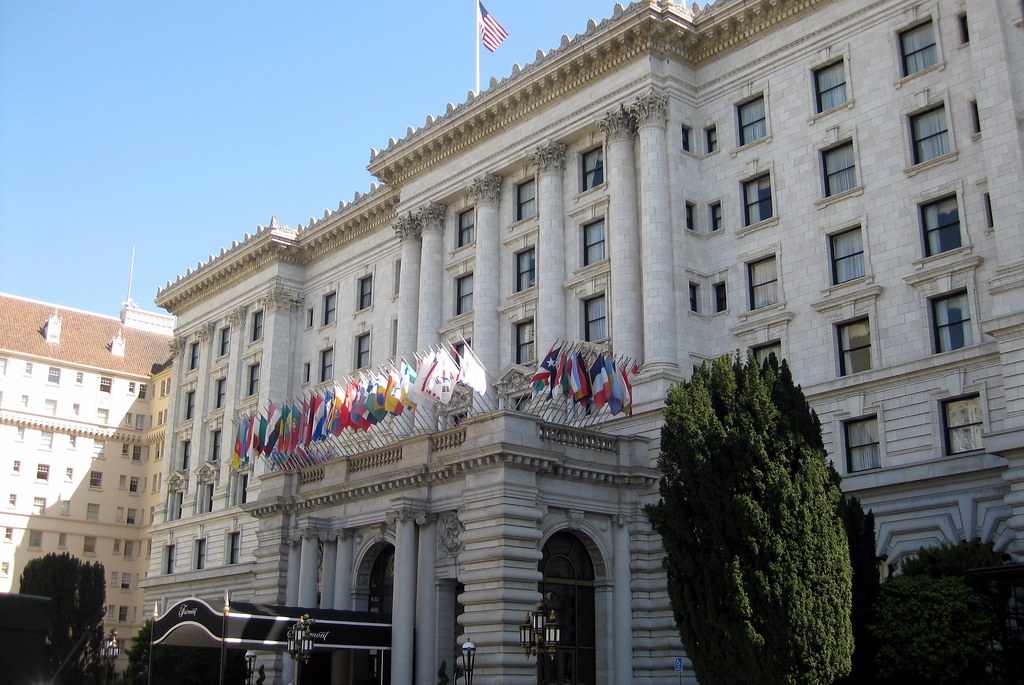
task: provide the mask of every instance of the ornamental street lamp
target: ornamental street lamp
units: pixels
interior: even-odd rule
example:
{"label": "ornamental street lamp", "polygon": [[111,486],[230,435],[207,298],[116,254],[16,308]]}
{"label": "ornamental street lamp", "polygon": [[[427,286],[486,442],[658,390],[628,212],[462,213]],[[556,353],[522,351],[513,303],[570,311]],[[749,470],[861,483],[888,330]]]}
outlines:
{"label": "ornamental street lamp", "polygon": [[246,678],[246,685],[252,685],[254,672],[255,661],[257,656],[256,652],[252,650],[247,650],[245,653],[245,659],[247,667]]}
{"label": "ornamental street lamp", "polygon": [[524,623],[519,626],[520,634],[520,643],[527,658],[534,655],[539,656],[546,653],[553,661],[561,638],[561,630],[557,617],[556,610],[547,608],[547,601],[552,598],[549,593],[537,602],[537,609],[526,614]]}
{"label": "ornamental street lamp", "polygon": [[104,640],[100,648],[100,656],[102,661],[104,672],[104,683],[108,683],[108,675],[112,671],[114,662],[119,657],[119,652],[118,635],[116,629],[111,629],[106,640]]}
{"label": "ornamental street lamp", "polygon": [[475,660],[476,646],[471,640],[467,640],[461,647],[462,651],[465,677],[466,681],[466,685],[472,685],[473,681],[473,675]]}
{"label": "ornamental street lamp", "polygon": [[295,685],[301,685],[301,668],[303,663],[308,663],[314,648],[314,637],[311,631],[315,625],[315,620],[304,614],[295,625],[289,629],[287,636],[287,651],[296,662],[296,674]]}

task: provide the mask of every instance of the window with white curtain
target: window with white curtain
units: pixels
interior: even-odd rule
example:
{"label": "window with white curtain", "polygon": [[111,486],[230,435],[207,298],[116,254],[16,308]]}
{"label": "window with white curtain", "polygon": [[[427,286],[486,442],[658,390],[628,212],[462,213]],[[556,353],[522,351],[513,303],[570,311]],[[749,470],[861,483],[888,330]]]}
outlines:
{"label": "window with white curtain", "polygon": [[949,152],[948,130],[944,104],[911,116],[910,119],[913,142],[913,159],[915,164],[922,163],[941,156]]}

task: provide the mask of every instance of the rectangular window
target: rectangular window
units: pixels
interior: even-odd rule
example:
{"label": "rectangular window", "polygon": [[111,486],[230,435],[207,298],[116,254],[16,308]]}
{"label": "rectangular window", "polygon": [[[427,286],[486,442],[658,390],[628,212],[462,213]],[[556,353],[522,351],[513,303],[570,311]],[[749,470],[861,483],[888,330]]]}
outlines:
{"label": "rectangular window", "polygon": [[195,391],[188,391],[185,395],[185,421],[194,418],[195,404]]}
{"label": "rectangular window", "polygon": [[515,324],[515,363],[520,364],[527,364],[535,359],[534,321],[533,319]]}
{"label": "rectangular window", "polygon": [[973,99],[969,101],[972,125],[972,133],[977,134],[981,133],[980,111],[978,105],[977,100]]}
{"label": "rectangular window", "polygon": [[961,240],[957,201],[955,196],[950,196],[920,206],[921,221],[924,233],[925,250],[926,256],[931,256],[961,247]]}
{"label": "rectangular window", "polygon": [[714,284],[714,291],[716,312],[722,312],[726,310],[728,306],[727,295],[727,288],[725,282],[719,282]]}
{"label": "rectangular window", "polygon": [[253,342],[261,340],[263,337],[264,321],[264,314],[263,310],[258,310],[252,313],[250,327],[250,340]]}
{"label": "rectangular window", "polygon": [[769,175],[765,175],[743,183],[744,197],[744,219],[747,226],[773,217],[772,193]]}
{"label": "rectangular window", "polygon": [[333,379],[334,348],[332,347],[320,351],[320,365],[319,382],[324,382]]}
{"label": "rectangular window", "polygon": [[67,533],[61,532],[58,537],[58,547],[64,550],[67,546]]}
{"label": "rectangular window", "polygon": [[[38,464],[36,478],[37,480],[48,481],[49,475],[49,464]],[[51,441],[52,439],[52,432],[51,435]]]}
{"label": "rectangular window", "polygon": [[136,493],[140,492],[140,485],[141,481],[139,476],[131,476],[129,480],[129,492]]}
{"label": "rectangular window", "polygon": [[181,470],[186,471],[189,469],[190,463],[191,441],[185,439],[181,444]]}
{"label": "rectangular window", "polygon": [[718,137],[717,126],[713,125],[705,128],[705,144],[707,153],[712,153],[718,150]]}
{"label": "rectangular window", "polygon": [[594,188],[604,183],[603,168],[603,148],[599,147],[582,154],[582,173],[581,192]]}
{"label": "rectangular window", "polygon": [[933,319],[935,343],[935,351],[939,353],[958,349],[973,344],[969,306],[966,292],[960,292],[932,300]]}
{"label": "rectangular window", "polygon": [[220,329],[219,340],[219,356],[224,356],[228,354],[230,350],[230,327],[225,326]]}
{"label": "rectangular window", "polygon": [[336,319],[337,296],[336,292],[332,292],[323,296],[322,305],[322,325],[326,326],[334,323]]}
{"label": "rectangular window", "polygon": [[839,343],[840,375],[843,376],[871,369],[871,358],[870,349],[871,345],[869,320],[865,318],[859,320],[842,324],[837,327]]}
{"label": "rectangular window", "polygon": [[961,44],[966,44],[970,42],[970,37],[968,19],[966,13],[961,13],[956,16],[959,31],[959,35]]}
{"label": "rectangular window", "polygon": [[309,362],[305,362],[303,365],[303,373],[302,377],[304,383],[309,383],[310,379],[311,366]]}
{"label": "rectangular window", "polygon": [[880,457],[877,421],[876,417],[862,419],[845,422],[844,426],[847,466],[848,472],[856,472],[880,467]]}
{"label": "rectangular window", "polygon": [[33,500],[33,513],[42,515],[46,513],[46,497],[35,497]]}
{"label": "rectangular window", "polygon": [[521,220],[533,216],[536,212],[536,185],[534,179],[530,179],[516,186],[516,221]]}
{"label": "rectangular window", "polygon": [[171,574],[174,572],[175,560],[175,545],[166,545],[164,549],[164,574]]}
{"label": "rectangular window", "polygon": [[978,395],[947,401],[943,403],[943,415],[947,454],[954,454],[982,449],[982,430],[983,420],[980,399]]}
{"label": "rectangular window", "polygon": [[89,484],[91,488],[102,488],[102,483],[103,473],[98,471],[91,471],[90,474],[90,484]]}
{"label": "rectangular window", "polygon": [[111,392],[113,378],[109,377],[101,377],[99,387],[100,392],[109,393]]}
{"label": "rectangular window", "polygon": [[21,469],[21,461],[19,460],[14,460],[13,463],[12,467],[12,471],[15,473],[20,473]]}
{"label": "rectangular window", "polygon": [[605,245],[605,221],[601,219],[582,226],[583,250],[583,265],[586,266],[602,261],[606,258]]}
{"label": "rectangular window", "polygon": [[198,368],[200,355],[200,343],[198,342],[192,342],[189,347],[189,370],[194,370]]}
{"label": "rectangular window", "polygon": [[692,130],[689,126],[681,125],[681,142],[682,150],[687,152],[691,152],[691,138]]}
{"label": "rectangular window", "polygon": [[87,503],[87,521],[98,521],[100,512],[100,504],[96,503]]}
{"label": "rectangular window", "polygon": [[769,258],[748,264],[749,293],[750,299],[750,309],[754,310],[772,305],[778,301],[777,292],[777,262],[774,256]]}
{"label": "rectangular window", "polygon": [[42,531],[29,530],[29,537],[28,547],[31,549],[40,549],[42,546]]}
{"label": "rectangular window", "polygon": [[777,361],[781,361],[782,357],[781,352],[781,343],[778,341],[773,341],[768,343],[753,347],[751,351],[757,364],[762,365],[774,355]]}
{"label": "rectangular window", "polygon": [[220,378],[215,380],[214,387],[214,408],[223,408],[226,397],[226,378]]}
{"label": "rectangular window", "polygon": [[689,307],[691,312],[700,312],[699,301],[700,294],[699,289],[699,284],[690,281],[688,285]]}
{"label": "rectangular window", "polygon": [[393,295],[398,296],[400,293],[402,260],[397,258],[394,262],[393,277]]}
{"label": "rectangular window", "polygon": [[516,262],[516,293],[535,286],[536,272],[535,248],[530,248],[516,254],[515,258]]}
{"label": "rectangular window", "polygon": [[708,205],[709,227],[712,232],[717,231],[722,229],[724,224],[723,219],[722,206],[720,202],[715,202]]}
{"label": "rectangular window", "polygon": [[460,315],[473,310],[473,274],[469,274],[456,279],[456,301],[455,314]]}
{"label": "rectangular window", "polygon": [[227,564],[231,565],[239,563],[240,551],[240,532],[236,532],[229,533],[227,549],[228,547]]}
{"label": "rectangular window", "polygon": [[742,146],[763,138],[767,135],[766,130],[765,104],[763,95],[737,106],[739,125],[739,142]]}
{"label": "rectangular window", "polygon": [[358,279],[358,309],[361,310],[371,307],[373,303],[373,275],[368,275]]}
{"label": "rectangular window", "polygon": [[364,368],[370,366],[370,333],[365,333],[356,337],[355,342],[355,368]]}
{"label": "rectangular window", "polygon": [[949,152],[948,135],[944,104],[910,117],[911,132],[913,141],[913,160],[916,165],[941,156]]}
{"label": "rectangular window", "polygon": [[248,369],[247,395],[251,396],[257,394],[259,391],[260,375],[260,363],[256,363],[249,366]]}
{"label": "rectangular window", "polygon": [[34,367],[32,362],[26,362],[25,365],[24,376],[31,376],[33,372]]}
{"label": "rectangular window", "polygon": [[458,213],[458,221],[456,247],[463,247],[473,243],[475,240],[475,207]]}
{"label": "rectangular window", "polygon": [[203,485],[203,497],[201,503],[203,513],[207,513],[213,511],[215,483],[210,482]]}
{"label": "rectangular window", "polygon": [[193,566],[195,570],[201,570],[205,568],[206,558],[206,539],[197,539],[194,543],[194,562]]}
{"label": "rectangular window", "polygon": [[691,202],[686,202],[684,210],[685,212],[685,225],[688,230],[695,230],[695,204]]}
{"label": "rectangular window", "polygon": [[832,278],[833,284],[839,284],[864,276],[863,250],[861,229],[857,227],[829,237],[832,266]]}
{"label": "rectangular window", "polygon": [[983,200],[985,211],[987,228],[994,228],[994,216],[990,192],[983,192]]}
{"label": "rectangular window", "polygon": [[221,450],[222,440],[222,430],[213,430],[210,434],[210,446],[209,461],[217,461]]}
{"label": "rectangular window", "polygon": [[130,590],[131,584],[131,573],[123,573],[121,577],[120,588],[123,590]]}
{"label": "rectangular window", "polygon": [[314,325],[314,307],[308,307],[306,313],[306,327],[311,329]]}
{"label": "rectangular window", "polygon": [[856,187],[856,177],[854,153],[854,147],[851,141],[821,152],[824,177],[825,196],[829,197],[838,194]]}
{"label": "rectangular window", "polygon": [[931,66],[937,63],[937,50],[932,21],[931,20],[904,31],[899,34],[903,71],[903,76],[908,76]]}
{"label": "rectangular window", "polygon": [[841,60],[830,65],[821,68],[814,71],[814,76],[817,112],[820,113],[841,105],[847,101],[845,73],[845,63]]}
{"label": "rectangular window", "polygon": [[127,489],[128,485],[128,476],[123,474],[119,476],[119,489]]}
{"label": "rectangular window", "polygon": [[606,303],[605,298],[602,294],[601,296],[591,298],[584,301],[584,340],[591,342],[597,342],[607,339]]}
{"label": "rectangular window", "polygon": [[48,399],[44,401],[45,413],[50,416],[56,416],[57,410],[57,400]]}
{"label": "rectangular window", "polygon": [[61,369],[57,367],[50,366],[48,372],[48,383],[55,384],[60,384]]}
{"label": "rectangular window", "polygon": [[54,437],[54,433],[51,431],[40,431],[40,448],[44,450],[52,450],[53,446]]}
{"label": "rectangular window", "polygon": [[83,543],[83,553],[88,554],[95,554],[96,544],[96,538],[92,536],[84,536]]}

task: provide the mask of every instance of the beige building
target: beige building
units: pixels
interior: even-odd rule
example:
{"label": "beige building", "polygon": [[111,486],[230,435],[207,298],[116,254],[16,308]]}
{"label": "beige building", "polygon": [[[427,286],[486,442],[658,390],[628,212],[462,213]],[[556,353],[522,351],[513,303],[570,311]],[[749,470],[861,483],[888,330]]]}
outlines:
{"label": "beige building", "polygon": [[139,582],[148,574],[152,545],[148,531],[159,496],[171,374],[169,346],[174,319],[164,314],[146,312],[129,303],[116,318],[8,295],[0,295],[0,447],[3,490],[0,506],[0,592],[18,592],[20,574],[27,561],[52,553],[69,553],[85,561],[103,563],[107,576],[105,631],[116,628],[125,648],[148,616]]}
{"label": "beige building", "polygon": [[[171,425],[147,596],[167,607],[194,594],[218,608],[225,589],[239,600],[310,609],[362,610],[390,615],[393,647],[387,655],[322,649],[309,665],[325,683],[381,682],[431,684],[465,637],[476,642],[476,680],[494,684],[691,682],[668,606],[660,543],[642,512],[657,496],[658,440],[666,391],[702,361],[738,350],[786,357],[822,421],[824,438],[846,488],[876,513],[879,553],[893,563],[929,544],[980,539],[1019,559],[1024,552],[1024,373],[1024,140],[1024,16],[1017,0],[968,3],[958,0],[722,0],[702,8],[646,0],[615,8],[575,37],[370,155],[369,170],[383,183],[295,229],[271,223],[161,290],[156,303],[177,316]],[[281,469],[272,454],[232,467],[228,442],[239,421],[337,387],[444,342],[470,341],[490,375],[486,399],[461,389],[452,404],[321,442],[314,459]],[[600,353],[641,361],[631,416],[591,415],[531,395],[530,377],[548,349],[558,340],[576,343],[590,360]],[[553,661],[523,657],[518,623],[550,591],[565,637]],[[279,643],[267,642],[258,658],[280,682],[290,682],[294,667]]]}

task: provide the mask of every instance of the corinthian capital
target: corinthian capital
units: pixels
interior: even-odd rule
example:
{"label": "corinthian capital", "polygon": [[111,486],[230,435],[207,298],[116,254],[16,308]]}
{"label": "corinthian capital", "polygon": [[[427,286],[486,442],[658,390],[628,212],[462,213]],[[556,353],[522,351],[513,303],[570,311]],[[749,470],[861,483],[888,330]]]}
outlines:
{"label": "corinthian capital", "polygon": [[661,126],[665,126],[667,121],[668,105],[668,99],[666,95],[652,92],[642,96],[638,96],[635,104],[633,108],[637,120],[640,126],[656,125]]}
{"label": "corinthian capital", "polygon": [[557,143],[550,143],[545,146],[539,146],[530,158],[532,162],[537,168],[540,173],[562,173],[564,168],[566,145]]}
{"label": "corinthian capital", "polygon": [[636,132],[636,123],[634,115],[631,110],[627,110],[625,106],[621,105],[619,109],[610,111],[598,122],[609,141],[617,140],[632,141]]}
{"label": "corinthian capital", "polygon": [[419,219],[414,217],[411,213],[404,217],[399,217],[392,225],[397,235],[401,241],[417,241],[421,238],[422,225]]}
{"label": "corinthian capital", "polygon": [[484,204],[499,204],[502,178],[498,175],[488,174],[480,178],[475,179],[470,186],[469,191],[474,197],[477,203]]}
{"label": "corinthian capital", "polygon": [[431,231],[440,232],[443,228],[446,207],[444,204],[431,202],[418,210],[417,217],[422,227],[422,231]]}

